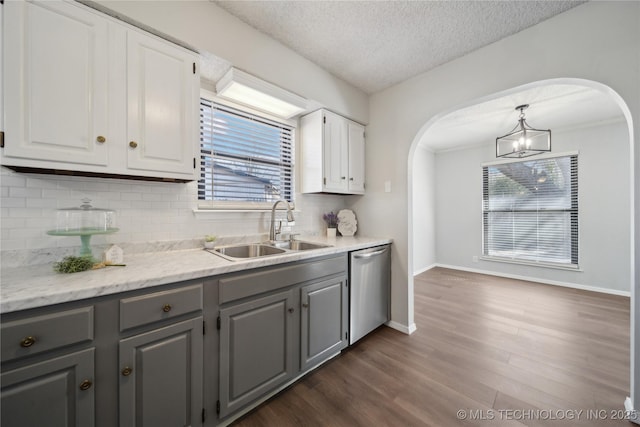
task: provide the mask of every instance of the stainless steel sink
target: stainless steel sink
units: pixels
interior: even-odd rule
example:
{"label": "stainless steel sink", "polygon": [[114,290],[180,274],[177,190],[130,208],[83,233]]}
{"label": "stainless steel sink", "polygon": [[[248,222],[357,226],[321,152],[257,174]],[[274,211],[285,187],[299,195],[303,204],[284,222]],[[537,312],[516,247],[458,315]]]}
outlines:
{"label": "stainless steel sink", "polygon": [[221,246],[213,248],[212,252],[221,256],[224,258],[233,260],[237,259],[241,259],[261,257],[280,254],[287,252],[283,249],[264,244],[239,244],[237,245]]}
{"label": "stainless steel sink", "polygon": [[308,250],[319,249],[329,247],[331,246],[322,244],[301,241],[295,240],[293,241],[286,241],[274,243],[270,243],[275,247],[282,248],[294,251],[303,251]]}
{"label": "stainless steel sink", "polygon": [[294,240],[296,241],[272,241],[261,243],[239,244],[222,246],[218,246],[209,251],[226,259],[231,261],[235,261],[243,259],[255,258],[283,254],[289,252],[312,250],[330,247],[330,245],[321,244]]}

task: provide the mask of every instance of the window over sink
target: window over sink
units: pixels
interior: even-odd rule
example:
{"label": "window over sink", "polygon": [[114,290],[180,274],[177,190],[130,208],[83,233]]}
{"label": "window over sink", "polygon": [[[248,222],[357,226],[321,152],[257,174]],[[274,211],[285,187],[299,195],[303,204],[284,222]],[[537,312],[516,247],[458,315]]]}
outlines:
{"label": "window over sink", "polygon": [[275,201],[281,198],[293,203],[294,195],[294,127],[287,123],[283,123],[257,114],[245,111],[217,102],[201,98],[200,107],[200,175],[198,183],[199,207],[215,209],[259,209],[270,208]]}

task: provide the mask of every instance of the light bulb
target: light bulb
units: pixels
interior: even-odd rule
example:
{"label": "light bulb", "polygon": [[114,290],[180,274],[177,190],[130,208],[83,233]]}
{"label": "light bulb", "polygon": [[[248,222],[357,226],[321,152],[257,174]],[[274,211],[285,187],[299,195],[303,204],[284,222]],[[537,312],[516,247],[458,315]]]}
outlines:
{"label": "light bulb", "polygon": [[522,136],[519,140],[519,144],[520,146],[524,145],[524,141],[525,142],[523,137]]}
{"label": "light bulb", "polygon": [[527,139],[526,141],[526,145],[527,149],[529,149],[531,145],[531,139]]}

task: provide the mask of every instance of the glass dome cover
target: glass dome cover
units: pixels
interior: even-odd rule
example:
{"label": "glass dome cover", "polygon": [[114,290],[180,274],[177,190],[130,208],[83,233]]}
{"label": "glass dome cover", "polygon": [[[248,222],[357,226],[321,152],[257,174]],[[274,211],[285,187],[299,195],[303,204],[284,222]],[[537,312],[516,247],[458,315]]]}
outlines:
{"label": "glass dome cover", "polygon": [[82,205],[78,207],[66,208],[58,209],[56,216],[56,231],[63,232],[71,232],[75,231],[82,232],[87,232],[94,231],[103,232],[115,228],[115,224],[116,216],[115,211],[108,209],[95,208],[90,204],[91,200],[86,198],[82,200]]}
{"label": "glass dome cover", "polygon": [[116,215],[115,211],[108,209],[95,208],[90,204],[91,200],[87,198],[82,199],[82,205],[78,207],[58,209],[56,213],[56,229],[48,231],[47,234],[57,236],[80,236],[82,245],[81,250],[81,255],[91,255],[90,242],[91,236],[97,234],[108,234],[117,232],[116,223]]}

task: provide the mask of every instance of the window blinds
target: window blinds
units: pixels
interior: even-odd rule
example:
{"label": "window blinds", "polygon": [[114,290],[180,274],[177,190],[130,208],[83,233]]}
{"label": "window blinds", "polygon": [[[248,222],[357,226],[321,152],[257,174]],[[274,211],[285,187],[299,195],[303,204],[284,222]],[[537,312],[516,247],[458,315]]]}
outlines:
{"label": "window blinds", "polygon": [[198,200],[242,202],[271,202],[283,198],[291,202],[293,198],[293,127],[273,121],[226,106],[201,99],[200,110],[200,129],[201,171],[198,186]]}
{"label": "window blinds", "polygon": [[577,155],[566,156],[492,165],[483,167],[483,254],[487,256],[541,263],[557,264],[578,268],[578,160]]}

